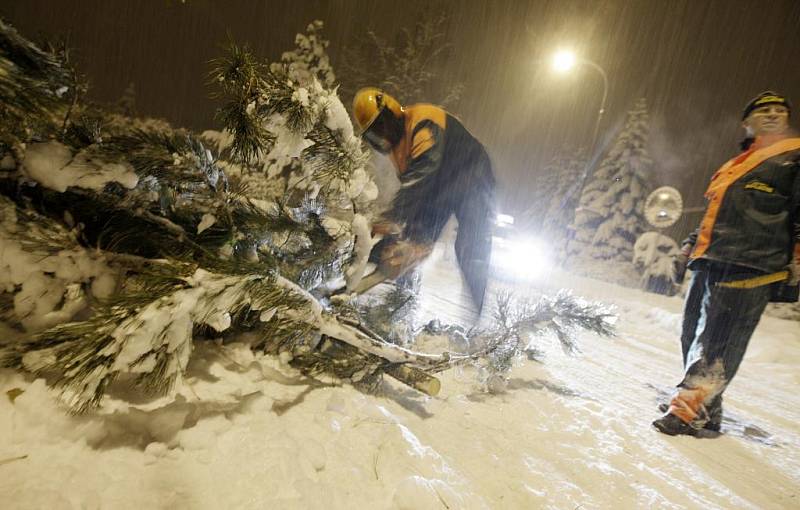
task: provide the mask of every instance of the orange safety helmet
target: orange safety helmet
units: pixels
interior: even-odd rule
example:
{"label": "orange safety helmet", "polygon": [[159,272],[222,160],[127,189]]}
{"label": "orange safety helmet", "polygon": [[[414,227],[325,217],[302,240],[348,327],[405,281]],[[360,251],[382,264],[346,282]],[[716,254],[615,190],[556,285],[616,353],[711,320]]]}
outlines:
{"label": "orange safety helmet", "polygon": [[355,118],[357,130],[357,134],[361,135],[369,129],[384,109],[388,109],[397,118],[401,118],[403,114],[403,109],[399,102],[391,96],[379,89],[372,87],[367,87],[359,90],[355,95],[353,102],[353,114]]}

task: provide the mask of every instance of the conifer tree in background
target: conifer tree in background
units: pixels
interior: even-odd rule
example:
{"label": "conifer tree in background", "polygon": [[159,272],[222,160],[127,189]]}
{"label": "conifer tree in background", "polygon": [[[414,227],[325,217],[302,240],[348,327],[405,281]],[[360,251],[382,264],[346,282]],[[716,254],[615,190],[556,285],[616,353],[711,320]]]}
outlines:
{"label": "conifer tree in background", "polygon": [[650,231],[642,234],[637,240],[634,246],[633,265],[641,273],[640,284],[642,289],[659,294],[673,295],[677,290],[673,274],[673,265],[674,257],[680,253],[680,249],[675,240],[656,231]]}
{"label": "conifer tree in background", "polygon": [[433,103],[447,107],[457,102],[463,92],[464,86],[450,76],[443,75],[440,70],[455,49],[446,37],[447,17],[445,13],[434,14],[426,12],[412,28],[403,28],[393,43],[373,30],[357,35],[354,43],[345,47],[342,61],[339,65],[342,97],[346,100],[352,98],[357,90],[366,86],[375,86],[381,88],[400,100],[404,105],[419,102]]}
{"label": "conifer tree in background", "polygon": [[578,203],[578,188],[581,176],[584,171],[586,163],[585,151],[564,145],[544,167],[537,179],[531,207],[523,214],[522,218],[527,219],[529,223],[524,226],[525,230],[535,231],[553,245],[563,248],[569,225],[573,222],[575,210]]}
{"label": "conifer tree in background", "polygon": [[602,260],[631,262],[634,243],[647,226],[643,211],[645,200],[651,188],[650,183],[653,163],[647,149],[649,130],[646,100],[642,97],[628,113],[623,129],[617,137],[610,150],[597,169],[591,176],[582,193],[575,219],[575,238],[569,245],[569,253],[584,259],[588,257]]}
{"label": "conifer tree in background", "polygon": [[325,286],[338,279],[357,282],[371,247],[369,218],[376,189],[364,166],[367,156],[335,91],[319,80],[328,76],[322,58],[306,67],[292,64],[318,54],[320,25],[312,24],[299,46],[280,66],[259,62],[247,48],[232,43],[226,55],[214,62],[211,77],[223,101],[219,116],[225,130],[197,135],[165,123],[130,119],[83,102],[76,74],[59,54],[41,50],[0,20],[0,208],[0,319],[13,333],[0,338],[0,365],[49,376],[73,411],[80,412],[99,405],[111,384],[134,384],[147,393],[162,394],[181,382],[196,342],[206,339],[246,342],[251,348],[278,356],[307,375],[324,374],[366,389],[375,389],[386,373],[421,391],[436,393],[439,383],[431,374],[465,363],[484,365],[490,373],[504,373],[528,348],[525,333],[553,332],[566,347],[575,327],[611,335],[608,311],[565,294],[510,314],[492,328],[468,333],[481,347],[470,352],[425,354],[408,350],[414,340],[387,342],[389,314],[366,313],[354,299],[325,300]]}

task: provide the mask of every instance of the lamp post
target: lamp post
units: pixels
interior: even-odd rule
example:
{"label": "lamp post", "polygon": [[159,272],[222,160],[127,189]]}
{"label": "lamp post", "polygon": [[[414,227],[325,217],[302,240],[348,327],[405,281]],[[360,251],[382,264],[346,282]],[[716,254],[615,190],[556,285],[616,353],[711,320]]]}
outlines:
{"label": "lamp post", "polygon": [[599,127],[604,113],[608,90],[608,78],[604,69],[596,63],[590,60],[582,58],[577,58],[573,52],[566,50],[561,50],[554,55],[552,63],[555,70],[560,73],[565,73],[571,70],[576,64],[585,65],[597,71],[603,79],[603,92],[600,107],[598,111],[589,152],[590,160],[594,152],[598,134],[599,134]]}
{"label": "lamp post", "polygon": [[[605,109],[608,91],[608,78],[604,69],[596,63],[590,60],[582,58],[578,58],[573,52],[566,50],[561,50],[554,55],[552,60],[553,68],[560,73],[565,73],[572,69],[576,64],[585,65],[593,69],[599,73],[602,78],[603,84],[603,92],[600,107],[597,114],[587,162],[583,172],[576,192],[577,194],[578,205],[576,212],[580,209],[580,201],[584,187],[590,171],[594,155],[599,129]],[[575,233],[575,217],[570,226],[564,247],[565,252],[564,256],[565,260],[569,257],[568,248],[570,242]]]}

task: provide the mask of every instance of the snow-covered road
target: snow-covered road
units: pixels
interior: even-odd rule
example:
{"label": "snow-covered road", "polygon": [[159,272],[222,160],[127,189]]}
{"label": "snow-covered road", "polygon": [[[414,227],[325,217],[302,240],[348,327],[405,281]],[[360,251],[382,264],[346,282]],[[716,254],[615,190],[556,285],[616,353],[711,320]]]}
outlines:
{"label": "snow-covered road", "polygon": [[[365,396],[349,387],[311,386],[290,375],[273,359],[255,358],[242,348],[208,345],[196,350],[187,385],[175,401],[132,405],[121,398],[109,400],[102,414],[86,417],[65,417],[41,382],[11,371],[0,372],[0,390],[13,393],[0,400],[0,499],[4,508],[361,508],[626,508],[800,508],[800,399],[799,394],[800,324],[767,317],[760,324],[738,376],[726,393],[724,435],[714,439],[663,436],[650,428],[658,402],[681,375],[678,339],[681,299],[666,298],[554,272],[539,284],[514,288],[519,293],[571,288],[578,294],[617,305],[619,337],[607,340],[585,333],[578,357],[566,357],[554,341],[543,340],[544,363],[528,363],[513,370],[507,393],[492,396],[478,391],[470,369],[442,374],[442,394],[432,399],[391,383],[382,397]],[[440,257],[427,268],[422,292],[425,317],[469,321],[456,272]]]}

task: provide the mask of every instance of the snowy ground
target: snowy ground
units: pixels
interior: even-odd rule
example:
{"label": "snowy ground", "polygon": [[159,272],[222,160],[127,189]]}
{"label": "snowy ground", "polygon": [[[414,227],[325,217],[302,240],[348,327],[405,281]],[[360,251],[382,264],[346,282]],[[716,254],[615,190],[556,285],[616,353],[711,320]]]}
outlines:
{"label": "snowy ground", "polygon": [[[175,400],[135,403],[120,396],[106,403],[102,413],[85,417],[67,417],[42,384],[16,372],[0,372],[0,389],[9,396],[0,399],[0,499],[4,508],[322,508],[326,510],[361,508],[582,508],[800,508],[800,409],[798,393],[800,350],[799,324],[767,317],[760,324],[738,376],[726,394],[724,435],[715,439],[662,436],[650,428],[658,401],[680,375],[678,336],[681,301],[552,272],[530,291],[572,288],[577,294],[615,304],[620,315],[618,339],[602,339],[586,333],[581,339],[582,354],[567,358],[553,342],[546,342],[544,364],[530,363],[513,370],[507,394],[489,395],[477,391],[471,371],[444,373],[441,396],[431,399],[391,383],[382,397],[365,396],[349,387],[310,386],[270,359],[254,358],[242,348],[207,345],[195,351],[188,383]],[[449,261],[440,257],[427,268],[422,294],[426,317],[467,321],[470,312],[460,304],[464,293]]]}

